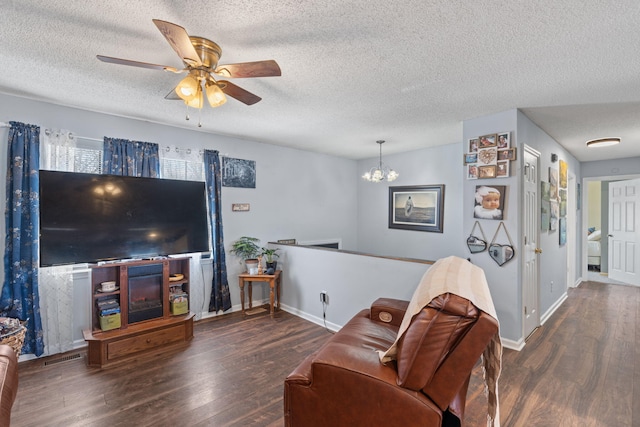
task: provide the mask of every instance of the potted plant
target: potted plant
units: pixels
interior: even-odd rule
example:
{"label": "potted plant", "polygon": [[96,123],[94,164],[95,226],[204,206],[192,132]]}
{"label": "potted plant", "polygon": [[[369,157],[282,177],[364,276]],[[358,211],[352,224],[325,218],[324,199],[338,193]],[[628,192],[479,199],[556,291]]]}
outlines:
{"label": "potted plant", "polygon": [[244,262],[248,273],[254,268],[257,269],[258,265],[258,261],[257,256],[261,254],[261,249],[258,245],[259,239],[252,237],[243,236],[241,237],[233,243],[230,252],[239,258],[241,263]]}
{"label": "potted plant", "polygon": [[278,248],[274,249],[266,248],[262,247],[262,253],[265,257],[267,270],[271,268],[272,268],[274,272],[276,269],[277,263],[278,262],[274,260],[280,256],[277,252],[279,250]]}

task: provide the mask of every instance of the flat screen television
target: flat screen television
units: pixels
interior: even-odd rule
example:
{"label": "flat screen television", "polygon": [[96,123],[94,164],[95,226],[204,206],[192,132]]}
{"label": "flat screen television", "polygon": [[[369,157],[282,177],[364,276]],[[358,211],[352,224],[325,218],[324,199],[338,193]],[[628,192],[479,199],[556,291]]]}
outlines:
{"label": "flat screen television", "polygon": [[40,266],[48,266],[161,256],[209,251],[208,225],[207,218],[205,184],[201,182],[50,171],[41,170],[40,178]]}

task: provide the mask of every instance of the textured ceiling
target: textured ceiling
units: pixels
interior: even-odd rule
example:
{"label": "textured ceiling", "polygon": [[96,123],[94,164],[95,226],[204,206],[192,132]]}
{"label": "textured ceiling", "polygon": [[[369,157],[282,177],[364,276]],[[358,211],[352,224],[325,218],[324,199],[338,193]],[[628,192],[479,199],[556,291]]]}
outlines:
{"label": "textured ceiling", "polygon": [[[152,22],[153,17],[181,25],[191,34],[215,40],[224,49],[220,64],[275,59],[282,69],[282,77],[232,80],[236,84],[264,98],[251,107],[232,99],[219,109],[203,108],[201,131],[227,135],[356,159],[377,157],[376,139],[386,139],[385,155],[461,141],[462,121],[518,107],[581,161],[640,156],[640,30],[640,2],[634,1],[466,1],[406,0],[402,1],[292,0],[153,1],[4,0],[0,17],[0,92],[106,113],[198,130],[196,112],[186,123],[184,103],[163,99],[182,77],[172,73],[104,63],[95,59],[97,54],[177,67],[183,64]],[[605,136],[620,136],[624,142],[615,148],[585,150],[585,140]]]}

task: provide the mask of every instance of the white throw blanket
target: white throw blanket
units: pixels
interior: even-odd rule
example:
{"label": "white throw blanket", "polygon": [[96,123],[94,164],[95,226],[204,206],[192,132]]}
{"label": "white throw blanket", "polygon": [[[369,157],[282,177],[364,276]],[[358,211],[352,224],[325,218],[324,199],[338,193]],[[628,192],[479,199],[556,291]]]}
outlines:
{"label": "white throw blanket", "polygon": [[[436,297],[446,293],[451,293],[467,299],[477,307],[497,320],[496,313],[484,273],[482,269],[461,258],[453,256],[439,260],[427,270],[413,295],[399,329],[395,343],[385,352],[380,352],[380,358],[383,363],[396,359],[397,343],[408,327],[413,317],[418,313]],[[485,385],[488,401],[488,420],[487,425],[491,427],[500,427],[500,421],[498,391],[498,380],[501,370],[502,346],[498,331],[482,354]]]}

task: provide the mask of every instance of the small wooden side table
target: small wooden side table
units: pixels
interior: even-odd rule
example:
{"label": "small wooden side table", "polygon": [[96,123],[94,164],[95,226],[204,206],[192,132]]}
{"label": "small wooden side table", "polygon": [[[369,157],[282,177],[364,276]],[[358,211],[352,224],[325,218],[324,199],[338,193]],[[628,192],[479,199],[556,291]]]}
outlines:
{"label": "small wooden side table", "polygon": [[277,309],[280,310],[280,299],[281,277],[281,270],[276,270],[274,274],[270,275],[266,274],[257,274],[253,275],[245,273],[239,275],[239,282],[242,311],[245,315],[245,296],[244,287],[246,282],[248,285],[249,309],[252,309],[252,282],[265,282],[269,283],[270,291],[270,316],[274,318],[274,304],[277,299]]}

